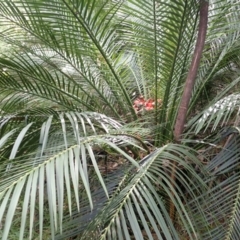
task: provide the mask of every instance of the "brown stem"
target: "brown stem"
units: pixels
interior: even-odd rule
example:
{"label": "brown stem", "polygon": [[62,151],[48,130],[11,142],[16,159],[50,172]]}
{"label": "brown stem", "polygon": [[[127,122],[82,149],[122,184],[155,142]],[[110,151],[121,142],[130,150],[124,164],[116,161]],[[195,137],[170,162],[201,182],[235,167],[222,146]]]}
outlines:
{"label": "brown stem", "polygon": [[[174,139],[176,143],[181,143],[181,136],[183,132],[186,120],[187,112],[194,85],[198,70],[202,53],[204,47],[206,35],[208,19],[208,8],[209,4],[207,0],[200,0],[200,12],[199,29],[196,43],[190,68],[187,77],[185,84],[184,91],[181,100],[175,124],[174,131]],[[176,162],[173,162],[173,168],[171,174],[171,182],[175,190],[176,168]],[[169,213],[170,217],[174,222],[175,208],[174,204],[171,200],[170,205],[170,209]],[[174,196],[174,189],[171,194]]]}
{"label": "brown stem", "polygon": [[[176,162],[173,162],[173,167],[171,173],[171,183],[174,190],[171,191],[172,196],[174,197],[175,193],[174,191],[175,189],[176,172]],[[173,202],[173,201],[170,200],[170,202],[169,215],[172,221],[173,222],[174,222],[175,214],[175,206]]]}
{"label": "brown stem", "polygon": [[175,125],[174,132],[174,138],[176,142],[180,142],[181,136],[183,132],[184,126],[186,120],[187,112],[194,85],[196,77],[200,62],[201,57],[205,42],[207,28],[208,16],[208,2],[205,0],[201,0],[200,3],[200,15],[199,28],[197,40],[192,60],[185,84],[184,91],[181,100]]}

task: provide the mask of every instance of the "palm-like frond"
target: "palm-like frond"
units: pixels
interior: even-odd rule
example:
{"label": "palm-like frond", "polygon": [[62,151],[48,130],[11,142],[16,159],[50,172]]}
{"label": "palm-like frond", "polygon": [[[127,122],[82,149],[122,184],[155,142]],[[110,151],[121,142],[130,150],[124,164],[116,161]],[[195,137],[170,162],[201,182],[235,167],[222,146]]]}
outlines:
{"label": "palm-like frond", "polygon": [[[178,161],[179,167],[177,177],[182,184],[182,188],[190,189],[189,187],[192,183],[187,180],[191,178],[187,173],[194,175],[195,171],[190,165],[186,164],[186,156],[198,165],[198,162],[190,152],[188,148],[184,149],[174,145],[168,145],[152,153],[144,158],[140,163],[140,168],[136,171],[130,171],[127,178],[124,179],[116,190],[111,199],[108,203],[90,223],[81,238],[84,239],[90,236],[100,239],[130,239],[133,234],[136,239],[145,239],[143,238],[153,239],[154,234],[159,239],[180,239],[178,232],[171,222],[166,206],[168,206],[168,200],[166,196],[174,201],[180,214],[180,220],[186,228],[191,239],[191,232],[195,232],[194,224],[182,202],[184,197],[182,190],[177,186],[176,192],[171,186],[171,179],[169,173],[173,165],[173,161]],[[204,190],[204,184],[199,177],[198,182]],[[193,199],[196,195],[190,191],[189,193]],[[180,166],[184,165],[186,172],[182,171]],[[175,193],[175,199],[172,197]],[[175,154],[179,154],[177,158]]]}
{"label": "palm-like frond", "polygon": [[[136,90],[147,97],[152,97],[157,103],[157,99],[162,99],[163,102],[161,112],[155,107],[155,121],[158,125],[163,122],[166,123],[165,127],[159,126],[158,134],[156,138],[158,142],[169,140],[164,138],[164,136],[169,136],[176,117],[176,111],[179,101],[179,92],[183,85],[189,64],[193,45],[193,39],[195,35],[198,5],[195,1],[133,1],[126,1],[126,8],[127,14],[126,28],[129,29],[127,33],[131,38],[137,40],[129,42],[127,47],[134,50],[133,59],[135,63],[129,64],[132,72],[132,77],[139,83]],[[194,20],[189,21],[190,18]]]}
{"label": "palm-like frond", "polygon": [[[18,42],[20,50],[25,55],[20,58],[15,55],[15,61],[18,61],[17,66],[22,68],[13,69],[15,73],[21,74],[19,82],[25,84],[18,90],[25,89],[29,94],[44,95],[52,101],[58,96],[57,101],[62,104],[73,109],[71,98],[76,102],[76,97],[79,108],[87,104],[87,108],[91,110],[90,100],[93,101],[95,95],[95,103],[99,103],[100,99],[104,105],[110,107],[111,111],[117,115],[114,104],[116,102],[121,105],[122,110],[126,109],[126,103],[128,103],[127,111],[132,104],[117,70],[114,53],[118,51],[121,40],[118,45],[118,35],[116,31],[117,22],[117,18],[113,18],[120,4],[100,3],[93,1],[87,5],[84,1],[81,5],[76,1],[69,2],[65,1],[60,2],[57,6],[55,2],[42,1],[40,5],[29,2],[23,5],[14,2],[1,3],[2,18],[22,28],[22,30],[34,36],[33,42],[34,46],[30,47]],[[2,33],[3,37],[10,40],[9,42],[15,41],[19,34],[18,33],[15,37],[13,33],[10,38]],[[15,67],[14,62],[5,63],[7,69]],[[33,86],[30,82],[39,82],[39,87]],[[39,29],[38,24],[45,26],[44,29]],[[129,109],[134,114],[133,108]],[[64,42],[59,40],[65,38]],[[32,14],[34,11],[39,14]],[[15,15],[16,10],[19,15]],[[68,105],[67,103],[66,96],[68,99]],[[16,88],[13,89],[17,92]],[[51,90],[51,92],[45,92]]]}
{"label": "palm-like frond", "polygon": [[[210,172],[210,176],[206,180],[209,189],[207,193],[201,194],[203,198],[207,199],[207,205],[204,207],[208,213],[206,216],[209,228],[209,233],[202,236],[203,239],[239,239],[239,178],[239,172],[238,165],[240,157],[239,152],[239,131],[232,129],[227,136],[222,138],[221,141],[226,140],[222,148],[217,155],[215,155],[206,167],[207,171]],[[211,147],[202,154],[209,155],[213,151],[215,147]]]}
{"label": "palm-like frond", "polygon": [[[122,3],[112,2],[98,3],[94,1],[78,3],[78,1],[61,1],[58,5],[54,2],[43,1],[39,4],[27,3],[20,7],[21,3],[12,2],[2,3],[2,19],[16,25],[29,34],[33,36],[32,42],[33,46],[29,43],[16,42],[21,33],[14,31],[10,34],[2,33],[2,37],[10,42],[18,43],[20,49],[26,57],[19,57],[19,51],[14,56],[14,60],[2,61],[2,68],[11,69],[20,76],[19,85],[14,87],[10,80],[17,76],[5,75],[10,79],[0,82],[4,89],[22,95],[21,89],[25,89],[25,94],[32,95],[52,101],[57,105],[72,110],[77,108],[104,112],[120,117],[118,113],[129,118],[136,118],[132,104],[133,94],[143,94],[146,98],[163,99],[162,111],[155,110],[155,123],[164,122],[169,124],[163,128],[159,127],[159,138],[165,135],[165,131],[170,132],[174,124],[178,92],[184,81],[188,65],[196,27],[198,4],[194,1],[169,2],[163,1],[157,2],[146,1],[142,2],[128,1]],[[188,20],[195,16],[194,21]]]}
{"label": "palm-like frond", "polygon": [[208,92],[206,83],[210,83],[215,80],[216,84],[222,85],[222,79],[226,78],[229,84],[226,84],[226,89],[222,88],[218,93],[213,101],[214,102],[218,101],[231,91],[239,82],[238,74],[235,67],[239,61],[239,36],[240,36],[238,20],[239,16],[238,12],[239,6],[238,2],[228,5],[227,1],[223,1],[213,0],[210,5],[209,18],[208,35],[206,41],[205,51],[204,51],[202,60],[203,64],[200,67],[193,94],[191,107],[189,108],[192,109],[195,105],[197,101],[202,101],[198,98],[208,97],[208,94],[200,96],[204,91]]}
{"label": "palm-like frond", "polygon": [[[203,57],[192,96],[189,115],[197,108],[198,112],[186,125],[185,138],[181,145],[172,144],[173,132],[181,95],[195,44],[198,22],[199,2],[194,0],[169,1],[155,0],[100,1],[92,0],[58,0],[50,1],[10,0],[0,2],[0,21],[3,29],[0,33],[0,42],[12,45],[11,52],[0,53],[0,160],[0,220],[3,226],[2,239],[7,239],[16,218],[20,223],[20,240],[39,232],[39,239],[45,239],[45,224],[50,226],[46,235],[58,239],[66,239],[71,237],[103,239],[155,239],[220,239],[229,238],[238,239],[239,233],[239,187],[238,160],[239,136],[238,132],[239,94],[231,91],[239,82],[237,67],[239,63],[239,3],[235,1],[210,0],[209,28]],[[234,71],[234,80],[221,89],[221,93],[209,101],[204,101],[204,108],[199,111],[197,103],[207,85],[223,74],[228,77],[230,71]],[[156,102],[153,111],[134,112],[133,101],[141,95]],[[175,223],[169,211],[169,206],[173,203],[176,209]],[[234,128],[224,127],[233,122]],[[35,218],[39,223],[36,230]],[[231,221],[222,222],[225,217]],[[156,104],[160,98],[162,105]]]}
{"label": "palm-like frond", "polygon": [[[219,127],[223,126],[223,124],[228,125],[233,125],[238,126],[239,121],[238,116],[238,114],[233,116],[234,111],[235,112],[239,113],[239,94],[231,94],[214,103],[215,104],[210,104],[210,107],[200,113],[189,121],[188,126],[191,126],[191,131],[193,131],[196,135],[201,130],[211,129],[212,131],[216,130],[217,125]],[[229,121],[232,120],[231,124]]]}
{"label": "palm-like frond", "polygon": [[1,221],[4,221],[4,228],[2,239],[7,239],[14,215],[17,210],[18,202],[24,190],[24,196],[21,208],[21,224],[20,239],[24,237],[25,225],[28,218],[30,222],[29,235],[31,239],[36,206],[39,206],[39,228],[40,238],[42,238],[43,226],[43,213],[46,206],[46,199],[48,199],[48,208],[51,216],[50,220],[52,236],[56,229],[62,229],[62,225],[64,205],[67,201],[69,213],[71,216],[73,201],[79,211],[80,205],[79,199],[86,194],[88,201],[86,204],[92,209],[94,205],[91,194],[92,188],[90,183],[95,175],[108,198],[109,192],[106,187],[104,179],[99,169],[96,153],[94,149],[105,149],[108,147],[113,149],[136,166],[139,165],[131,157],[117,146],[118,143],[113,144],[113,141],[119,140],[127,145],[131,144],[130,137],[112,136],[106,133],[104,138],[104,132],[121,127],[121,124],[100,114],[84,113],[77,114],[71,113],[67,113],[59,116],[61,121],[55,124],[51,116],[40,128],[38,150],[36,145],[32,145],[34,152],[29,148],[24,157],[17,156],[26,142],[24,141],[26,137],[32,139],[31,135],[35,135],[36,128],[32,131],[29,130],[33,123],[31,123],[19,131],[16,141],[9,140],[15,131],[10,132],[1,139],[1,147],[2,157],[6,155],[5,146],[11,149],[10,155],[5,162],[5,168],[1,165],[2,169],[1,192]]}

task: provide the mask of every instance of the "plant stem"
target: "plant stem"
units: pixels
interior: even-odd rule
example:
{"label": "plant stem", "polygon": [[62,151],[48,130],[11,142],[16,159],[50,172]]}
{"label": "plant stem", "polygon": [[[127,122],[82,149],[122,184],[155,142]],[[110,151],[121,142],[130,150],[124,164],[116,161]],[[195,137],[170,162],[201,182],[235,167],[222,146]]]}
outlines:
{"label": "plant stem", "polygon": [[[174,141],[177,143],[181,143],[181,137],[184,130],[189,103],[191,98],[197,73],[199,67],[202,54],[205,42],[206,34],[207,30],[208,16],[208,9],[209,3],[205,0],[200,0],[200,12],[199,29],[196,43],[191,64],[184,87],[184,91],[181,100],[176,120],[174,130]],[[176,176],[176,162],[174,162],[173,169],[171,173],[171,177],[172,183],[174,188]],[[169,213],[172,220],[174,220],[175,211],[175,207],[173,202],[171,200],[170,205],[170,209]],[[174,197],[174,192],[172,192],[172,193]]]}
{"label": "plant stem", "polygon": [[208,2],[204,0],[200,0],[200,15],[199,28],[197,40],[192,60],[185,84],[184,91],[181,100],[175,125],[174,132],[174,138],[176,142],[180,142],[181,136],[183,132],[185,123],[186,121],[187,112],[194,85],[196,76],[197,76],[197,72],[199,67],[201,57],[205,42],[207,28],[208,18]]}

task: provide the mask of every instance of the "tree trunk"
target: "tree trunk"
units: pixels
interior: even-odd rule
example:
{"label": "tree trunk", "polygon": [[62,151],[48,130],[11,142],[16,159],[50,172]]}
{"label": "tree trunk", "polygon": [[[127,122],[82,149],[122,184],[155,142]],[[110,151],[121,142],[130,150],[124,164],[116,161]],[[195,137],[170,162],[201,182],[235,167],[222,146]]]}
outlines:
{"label": "tree trunk", "polygon": [[198,70],[202,53],[204,47],[206,35],[208,19],[208,5],[209,5],[208,1],[204,0],[200,0],[200,15],[199,28],[197,40],[192,60],[190,68],[187,77],[184,88],[184,91],[181,100],[175,125],[174,130],[174,139],[176,142],[180,142],[186,120],[187,112],[194,85]]}
{"label": "tree trunk", "polygon": [[[207,30],[208,16],[208,8],[209,4],[207,0],[200,0],[200,14],[199,27],[197,39],[195,48],[191,64],[184,87],[184,91],[182,96],[174,129],[174,140],[176,143],[180,143],[186,120],[188,107],[192,94],[197,73],[199,67],[202,54],[205,42],[206,34]],[[175,189],[176,167],[176,161],[173,164],[173,169],[171,173],[171,179],[173,188]],[[175,211],[175,207],[173,202],[171,200],[170,205],[170,209],[169,213],[172,220],[174,222]],[[173,197],[175,192],[172,192]]]}

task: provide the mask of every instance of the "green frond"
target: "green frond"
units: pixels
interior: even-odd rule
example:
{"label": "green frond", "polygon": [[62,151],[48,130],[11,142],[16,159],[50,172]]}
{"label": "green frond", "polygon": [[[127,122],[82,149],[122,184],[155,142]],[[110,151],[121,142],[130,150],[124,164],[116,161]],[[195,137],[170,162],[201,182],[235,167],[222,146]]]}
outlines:
{"label": "green frond", "polygon": [[156,107],[154,119],[157,124],[167,122],[165,128],[159,127],[156,140],[160,142],[165,141],[164,136],[169,134],[170,129],[172,129],[176,117],[175,113],[178,106],[180,93],[185,79],[190,60],[196,28],[198,5],[195,1],[127,1],[122,12],[123,17],[126,17],[125,25],[123,27],[123,34],[132,39],[126,45],[126,49],[129,50],[132,62],[129,61],[128,66],[131,70],[130,77],[136,81],[136,92],[146,98],[153,98],[157,103],[157,99],[161,99],[163,102],[160,112]]}
{"label": "green frond", "polygon": [[[197,141],[206,146],[208,146],[199,151],[199,157],[204,158],[205,164],[204,170],[201,174],[203,180],[207,185],[208,190],[199,195],[198,198],[199,203],[195,203],[196,199],[193,199],[188,202],[189,210],[193,215],[196,220],[199,231],[202,232],[201,239],[238,239],[239,234],[238,221],[239,209],[238,205],[239,199],[239,173],[238,166],[240,157],[238,149],[239,149],[239,131],[238,127],[226,127],[221,131],[218,130],[219,137],[215,136],[215,140],[211,142],[206,141]],[[199,218],[198,205],[200,202],[201,208],[206,214],[204,218]],[[204,230],[207,226],[208,231]]]}
{"label": "green frond", "polygon": [[[239,112],[239,94],[232,94],[225,97],[211,105],[205,110],[200,113],[192,119],[190,120],[188,124],[191,128],[191,132],[198,133],[202,130],[204,131],[210,128],[213,132],[217,127],[222,126],[223,126],[223,122],[226,126],[228,124],[230,120],[238,125],[238,116],[237,114],[233,115],[234,112]],[[229,125],[233,125],[235,124],[231,124]]]}
{"label": "green frond", "polygon": [[208,98],[209,91],[208,87],[215,81],[215,85],[217,84],[221,85],[225,82],[230,83],[224,88],[222,87],[215,99],[215,102],[226,96],[226,94],[232,93],[232,89],[239,83],[238,72],[237,68],[239,61],[239,39],[240,35],[238,18],[239,18],[238,10],[239,8],[239,3],[228,4],[228,1],[224,1],[212,0],[211,3],[209,13],[209,22],[208,31],[204,53],[203,51],[202,63],[199,70],[198,75],[192,96],[192,102],[190,109],[194,108],[195,104],[203,98]]}
{"label": "green frond", "polygon": [[[171,187],[171,179],[169,173],[175,161],[179,164],[177,177],[185,189],[189,189],[191,183],[186,180],[187,174],[182,171],[180,166],[184,166],[184,169],[193,176],[196,174],[194,169],[186,163],[186,158],[198,164],[197,159],[191,154],[187,148],[183,149],[175,145],[168,145],[157,150],[144,158],[140,163],[140,167],[137,171],[131,170],[126,178],[120,184],[108,203],[90,223],[88,227],[79,239],[84,239],[90,236],[101,239],[130,239],[133,234],[136,239],[145,239],[145,236],[151,240],[155,234],[158,239],[180,239],[176,229],[172,224],[167,210],[168,204],[167,196],[174,202],[180,217],[181,221],[184,225],[190,239],[194,239],[193,235],[196,234],[194,227],[194,220],[188,214],[187,208],[184,205],[181,198],[183,197],[180,187],[176,185],[176,191]],[[198,183],[204,188],[205,184],[198,178]],[[197,196],[192,192],[188,192],[192,197]],[[188,176],[190,180],[192,178]]]}
{"label": "green frond", "polygon": [[[240,5],[238,1],[220,0],[210,0],[207,39],[188,111],[189,116],[181,144],[173,144],[173,131],[186,77],[192,57],[198,30],[200,1],[192,0],[46,0],[9,0],[0,2],[0,199],[0,238],[5,239],[69,239],[73,238],[112,239],[239,239],[239,89],[239,39],[240,35],[239,15]],[[147,111],[147,100],[153,103],[152,109]],[[145,100],[136,108],[135,103],[140,99]],[[171,215],[171,207],[175,207],[175,216]],[[212,96],[212,89],[217,95]]]}
{"label": "green frond", "polygon": [[[44,221],[44,208],[47,208],[50,214],[51,234],[53,237],[56,231],[62,232],[62,227],[63,217],[67,214],[71,216],[73,210],[81,211],[81,199],[86,195],[88,201],[84,203],[92,209],[95,205],[92,199],[92,188],[91,181],[95,179],[103,190],[106,197],[108,197],[109,193],[105,183],[105,180],[99,168],[99,160],[95,152],[109,148],[120,154],[124,159],[137,167],[138,163],[116,145],[120,144],[130,145],[135,143],[137,139],[132,139],[123,135],[112,135],[108,133],[112,130],[120,128],[121,124],[101,114],[93,113],[76,113],[70,112],[59,116],[59,121],[51,117],[38,128],[39,134],[39,141],[38,145],[33,145],[33,149],[29,148],[21,158],[19,155],[24,144],[28,143],[28,138],[32,139],[31,135],[35,135],[35,130],[33,122],[22,128],[14,129],[5,135],[1,140],[1,147],[0,151],[1,155],[7,157],[7,153],[3,150],[6,147],[11,150],[5,162],[6,167],[1,169],[1,180],[0,193],[1,203],[0,207],[1,211],[0,219],[4,224],[2,239],[7,239],[13,220],[14,215],[18,213],[21,217],[20,238],[18,239],[23,239],[26,234],[26,221],[30,221],[29,232],[29,237],[32,238],[35,215],[36,208],[38,210],[39,227],[40,237],[43,233]],[[15,139],[12,135],[19,131]],[[63,209],[68,205],[67,212]],[[7,140],[11,137],[11,141]]]}
{"label": "green frond", "polygon": [[[27,2],[22,6],[22,2],[17,3],[13,2],[1,3],[0,8],[2,12],[2,19],[16,25],[29,34],[33,36],[32,43],[24,44],[20,42],[16,42],[20,33],[12,32],[17,35],[6,36],[3,32],[2,37],[7,41],[17,43],[24,56],[19,57],[19,49],[13,59],[18,59],[25,69],[13,69],[15,73],[21,71],[22,75],[22,81],[27,82],[24,86],[29,94],[34,94],[55,101],[72,110],[82,105],[89,110],[92,110],[90,101],[96,103],[96,108],[108,107],[117,116],[114,104],[119,104],[125,112],[129,110],[135,115],[129,95],[121,78],[118,68],[118,60],[116,53],[121,50],[122,40],[120,39],[116,29],[119,23],[116,12],[121,5],[120,3],[116,4],[106,2],[99,4],[95,1],[79,4],[78,1],[63,1],[56,5],[56,2],[43,1],[36,3]],[[32,81],[40,83],[37,90],[35,85],[31,84]],[[17,60],[10,60],[15,62],[10,64],[15,66]],[[6,62],[1,64],[7,69],[11,66],[4,66]],[[28,77],[31,72],[30,79],[26,80],[26,73]],[[100,99],[104,106],[98,105]],[[14,15],[17,10],[18,16]],[[52,92],[48,92],[52,88]],[[22,85],[19,92],[23,87]]]}

